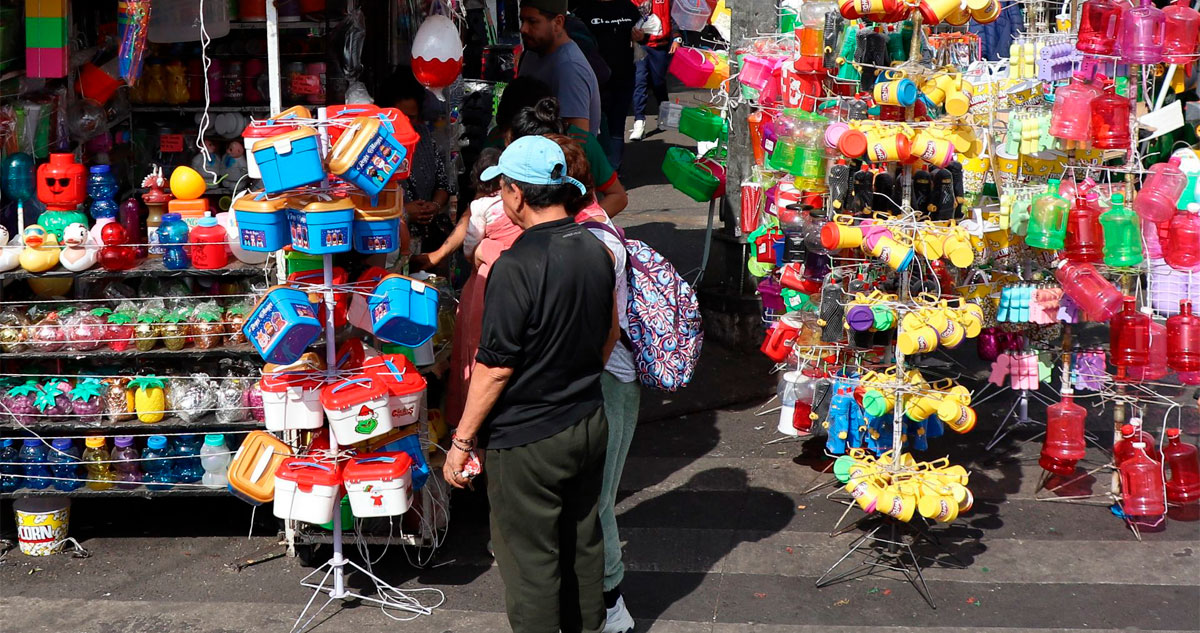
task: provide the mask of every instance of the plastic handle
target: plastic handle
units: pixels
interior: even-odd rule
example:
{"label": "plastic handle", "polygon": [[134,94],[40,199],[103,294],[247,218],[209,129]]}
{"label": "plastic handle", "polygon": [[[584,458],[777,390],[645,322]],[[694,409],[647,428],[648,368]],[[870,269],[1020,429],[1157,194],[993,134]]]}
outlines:
{"label": "plastic handle", "polygon": [[401,379],[405,376],[406,370],[399,370],[391,360],[389,359],[384,361],[384,366],[389,370],[392,375],[397,376]]}
{"label": "plastic handle", "polygon": [[364,377],[362,378],[352,379],[334,387],[331,392],[335,393],[351,385],[363,383],[373,384],[371,377]]}
{"label": "plastic handle", "polygon": [[293,462],[288,465],[288,468],[292,469],[301,468],[317,468],[328,472],[332,472],[332,469],[328,466],[315,462]]}
{"label": "plastic handle", "polygon": [[374,457],[356,460],[356,464],[388,463],[395,463],[396,458],[388,456],[380,456]]}

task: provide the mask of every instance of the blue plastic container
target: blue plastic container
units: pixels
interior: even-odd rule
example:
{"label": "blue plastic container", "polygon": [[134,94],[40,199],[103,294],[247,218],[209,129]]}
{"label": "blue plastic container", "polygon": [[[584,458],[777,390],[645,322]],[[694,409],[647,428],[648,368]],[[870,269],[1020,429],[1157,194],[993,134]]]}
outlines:
{"label": "blue plastic container", "polygon": [[319,255],[346,252],[350,251],[352,246],[352,234],[355,208],[353,202],[348,199],[313,202],[300,209],[288,209],[287,213],[292,247],[304,253]]}
{"label": "blue plastic container", "polygon": [[437,332],[438,318],[438,293],[436,289],[419,281],[398,275],[390,275],[378,285],[369,301],[374,334],[383,340],[410,347],[418,347],[430,339]]}
{"label": "blue plastic container", "polygon": [[357,210],[353,226],[353,233],[354,251],[365,254],[372,254],[389,253],[399,248],[399,213],[389,216],[366,213],[362,210]]}
{"label": "blue plastic container", "polygon": [[259,200],[253,194],[242,197],[233,202],[231,207],[234,212],[242,248],[249,251],[272,252],[280,249],[289,244],[287,214],[279,200]]}
{"label": "blue plastic container", "polygon": [[265,295],[245,322],[242,329],[244,335],[255,347],[262,358],[267,362],[279,364],[289,364],[297,361],[308,347],[317,341],[322,331],[322,326],[306,293],[286,286],[275,286]]}
{"label": "blue plastic container", "polygon": [[260,170],[265,192],[274,193],[320,181],[326,176],[320,156],[318,134],[311,128],[302,128],[264,139],[255,143],[253,153]]}
{"label": "blue plastic container", "polygon": [[353,184],[370,197],[378,194],[393,174],[404,162],[407,150],[392,134],[392,123],[377,117],[362,116],[354,119],[351,127],[342,133],[330,154],[329,166],[332,173]]}

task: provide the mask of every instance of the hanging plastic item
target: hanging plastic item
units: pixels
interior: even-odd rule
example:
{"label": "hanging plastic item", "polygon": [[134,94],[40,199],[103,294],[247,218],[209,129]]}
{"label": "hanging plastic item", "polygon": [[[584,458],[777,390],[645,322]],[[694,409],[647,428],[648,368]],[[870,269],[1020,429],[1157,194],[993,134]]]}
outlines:
{"label": "hanging plastic item", "polygon": [[1170,221],[1167,242],[1163,246],[1163,253],[1164,259],[1169,266],[1177,270],[1191,270],[1200,264],[1200,208],[1200,204],[1193,203],[1189,205],[1188,211],[1179,211]]}
{"label": "hanging plastic item", "polygon": [[1078,37],[1076,48],[1081,52],[1093,55],[1112,55],[1114,51],[1124,7],[1114,0],[1089,0],[1082,5]]}
{"label": "hanging plastic item", "polygon": [[1167,334],[1167,363],[1170,368],[1182,372],[1189,372],[1200,371],[1200,316],[1193,314],[1191,300],[1180,300],[1180,313],[1168,318],[1166,322]]}
{"label": "hanging plastic item", "polygon": [[1127,77],[1118,77],[1112,88],[1091,102],[1091,131],[1093,147],[1100,149],[1129,149],[1131,140],[1130,121],[1130,101],[1126,94]]}
{"label": "hanging plastic item", "polygon": [[1164,459],[1170,474],[1165,483],[1167,500],[1173,504],[1193,504],[1200,500],[1200,456],[1196,446],[1182,441],[1178,427],[1166,430],[1167,443],[1163,450]]}
{"label": "hanging plastic item", "polygon": [[1058,263],[1055,272],[1055,277],[1063,288],[1065,294],[1087,313],[1090,318],[1099,321],[1107,321],[1115,315],[1122,305],[1123,295],[1090,264],[1071,262],[1064,260]]}
{"label": "hanging plastic item", "polygon": [[460,73],[463,65],[463,48],[457,28],[449,18],[439,15],[434,15],[427,18],[421,25],[413,42],[412,55],[412,69],[417,80],[432,91],[441,100],[445,100],[442,90],[453,83]]}
{"label": "hanging plastic item", "polygon": [[1171,221],[1177,208],[1177,204],[1188,182],[1188,177],[1180,168],[1181,161],[1180,157],[1171,157],[1167,162],[1156,164],[1150,167],[1150,174],[1146,178],[1133,203],[1134,212],[1150,222],[1163,223]]}
{"label": "hanging plastic item", "polygon": [[1164,490],[1164,482],[1161,464],[1148,456],[1146,443],[1136,441],[1132,446],[1132,456],[1119,466],[1122,492],[1122,509],[1127,517],[1144,518],[1156,518],[1166,514],[1166,502]]}
{"label": "hanging plastic item", "polygon": [[1163,61],[1163,49],[1166,21],[1166,17],[1162,10],[1155,7],[1150,0],[1142,0],[1141,6],[1125,11],[1121,21],[1120,52],[1126,62],[1132,64],[1155,64]]}
{"label": "hanging plastic item", "polygon": [[1188,6],[1179,4],[1173,4],[1163,9],[1165,17],[1165,33],[1163,43],[1163,60],[1170,64],[1187,64],[1196,60],[1196,55],[1200,48],[1200,12]]}
{"label": "hanging plastic item", "polygon": [[1124,195],[1114,194],[1111,199],[1111,209],[1099,218],[1104,230],[1104,263],[1109,266],[1118,267],[1135,266],[1143,262],[1141,231],[1139,217],[1124,206]]}
{"label": "hanging plastic item", "polygon": [[1066,226],[1070,203],[1059,194],[1060,181],[1052,178],[1049,182],[1049,190],[1034,200],[1026,236],[1026,244],[1032,247],[1049,250],[1061,250],[1065,247]]}
{"label": "hanging plastic item", "polygon": [[1087,412],[1083,407],[1073,402],[1072,396],[1064,393],[1063,400],[1047,408],[1047,428],[1038,464],[1046,471],[1060,475],[1071,475],[1075,470],[1077,461],[1086,457],[1086,444],[1084,429]]}
{"label": "hanging plastic item", "polygon": [[1075,200],[1075,206],[1069,211],[1064,254],[1068,260],[1076,262],[1092,262],[1097,263],[1103,261],[1104,237],[1103,229],[1100,222],[1101,212],[1099,205],[1099,195],[1090,186],[1086,192],[1078,188]]}
{"label": "hanging plastic item", "polygon": [[1110,330],[1110,346],[1111,362],[1118,367],[1119,373],[1130,367],[1147,365],[1149,357],[1150,318],[1137,310],[1136,299],[1128,296],[1124,298],[1123,310],[1114,317]]}

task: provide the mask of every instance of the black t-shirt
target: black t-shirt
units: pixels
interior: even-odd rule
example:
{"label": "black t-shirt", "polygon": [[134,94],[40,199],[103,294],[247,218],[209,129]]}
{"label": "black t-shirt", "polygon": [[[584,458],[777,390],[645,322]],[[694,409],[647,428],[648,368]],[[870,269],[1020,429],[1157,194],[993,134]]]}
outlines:
{"label": "black t-shirt", "polygon": [[519,446],[550,437],[592,413],[603,401],[599,379],[604,368],[603,349],[612,325],[615,280],[612,261],[604,245],[587,230],[566,218],[529,227],[496,262],[489,274],[477,361],[489,366],[514,368],[514,373],[488,417],[481,434],[488,448],[497,449]]}
{"label": "black t-shirt", "polygon": [[587,26],[596,40],[601,54],[611,71],[611,79],[631,79],[635,73],[631,35],[633,27],[642,16],[635,5],[627,0],[593,0],[583,4],[574,12]]}

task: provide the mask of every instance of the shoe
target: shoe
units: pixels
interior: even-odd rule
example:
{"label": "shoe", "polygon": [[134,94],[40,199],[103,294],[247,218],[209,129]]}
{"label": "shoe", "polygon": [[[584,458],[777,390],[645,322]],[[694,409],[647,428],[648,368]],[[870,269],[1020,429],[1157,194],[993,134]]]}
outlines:
{"label": "shoe", "polygon": [[630,141],[638,141],[642,140],[645,134],[645,120],[635,120],[629,137]]}
{"label": "shoe", "polygon": [[623,596],[617,598],[616,604],[612,608],[608,608],[606,612],[606,622],[603,629],[603,633],[630,633],[634,630],[635,622],[625,606]]}

